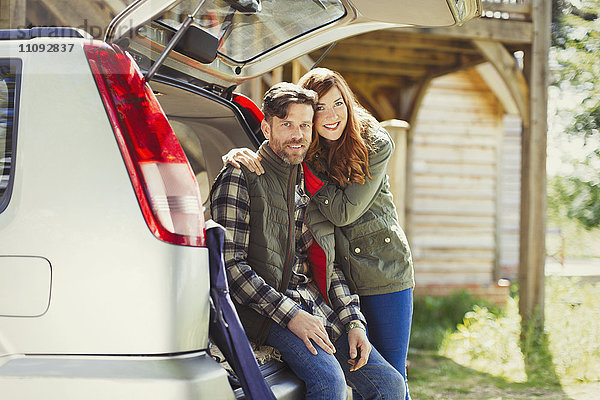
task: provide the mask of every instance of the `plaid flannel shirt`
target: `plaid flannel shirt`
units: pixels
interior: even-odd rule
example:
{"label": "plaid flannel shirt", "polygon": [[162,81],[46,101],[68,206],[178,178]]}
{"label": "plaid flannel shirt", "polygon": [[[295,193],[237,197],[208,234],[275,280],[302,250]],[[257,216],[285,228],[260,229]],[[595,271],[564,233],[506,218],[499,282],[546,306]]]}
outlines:
{"label": "plaid flannel shirt", "polygon": [[269,317],[284,327],[303,306],[310,313],[321,320],[330,338],[335,341],[344,330],[344,325],[353,320],[360,320],[365,323],[365,319],[360,311],[358,295],[351,294],[341,269],[336,264],[328,293],[331,304],[330,308],[311,276],[311,269],[307,261],[307,251],[314,239],[304,221],[304,216],[309,199],[304,192],[303,171],[300,167],[300,181],[296,188],[295,228],[296,232],[295,260],[290,281],[284,294],[266,283],[247,263],[247,251],[250,233],[250,199],[245,178],[242,171],[230,166],[224,173],[218,186],[214,188],[211,197],[211,208],[212,218],[226,228],[224,256],[232,298],[239,303],[247,305],[261,314]]}

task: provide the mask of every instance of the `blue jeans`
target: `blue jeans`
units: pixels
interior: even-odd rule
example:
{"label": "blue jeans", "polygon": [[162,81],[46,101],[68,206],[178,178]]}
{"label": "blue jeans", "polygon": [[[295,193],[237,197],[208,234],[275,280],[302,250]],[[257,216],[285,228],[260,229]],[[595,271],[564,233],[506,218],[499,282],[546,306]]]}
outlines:
{"label": "blue jeans", "polygon": [[[369,339],[372,344],[390,364],[400,372],[407,384],[406,373],[406,362],[409,344],[413,307],[413,288],[387,294],[364,296],[360,296],[360,303],[361,309],[366,319]],[[405,400],[411,400],[407,385]]]}
{"label": "blue jeans", "polygon": [[315,345],[318,354],[314,355],[309,351],[304,342],[288,329],[282,327],[277,324],[273,324],[267,339],[267,344],[278,349],[283,359],[293,371],[306,384],[306,399],[315,400],[346,400],[348,396],[346,384],[365,399],[385,399],[394,400],[403,399],[405,394],[405,386],[402,376],[373,348],[368,359],[368,363],[357,371],[350,372],[348,335],[344,333],[334,344],[337,352],[331,355]]}

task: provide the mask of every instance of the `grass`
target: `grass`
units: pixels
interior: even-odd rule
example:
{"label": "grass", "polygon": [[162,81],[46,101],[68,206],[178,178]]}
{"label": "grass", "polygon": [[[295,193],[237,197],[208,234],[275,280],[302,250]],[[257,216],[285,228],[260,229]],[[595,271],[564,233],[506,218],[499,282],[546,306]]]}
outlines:
{"label": "grass", "polygon": [[464,399],[495,399],[530,399],[563,400],[570,399],[561,388],[556,386],[548,387],[512,382],[503,378],[468,367],[458,363],[450,358],[440,355],[435,352],[418,350],[410,352],[409,386],[413,400]]}
{"label": "grass", "polygon": [[[600,283],[593,284],[567,277],[549,277],[546,282],[545,331],[528,330],[522,340],[518,312],[517,299],[511,298],[502,310],[494,309],[464,293],[447,298],[416,299],[412,341],[410,354],[409,383],[413,400],[448,399],[600,399],[600,302]],[[434,333],[429,340],[422,340],[429,333]]]}

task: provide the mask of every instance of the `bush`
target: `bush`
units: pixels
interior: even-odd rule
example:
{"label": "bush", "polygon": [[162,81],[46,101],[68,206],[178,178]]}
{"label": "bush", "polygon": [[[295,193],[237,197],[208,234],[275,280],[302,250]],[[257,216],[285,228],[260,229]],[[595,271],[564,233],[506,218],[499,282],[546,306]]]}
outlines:
{"label": "bush", "polygon": [[446,334],[455,330],[458,324],[462,322],[464,315],[476,305],[487,307],[490,312],[500,314],[500,309],[491,305],[488,301],[474,297],[465,290],[459,290],[446,297],[434,296],[425,296],[415,297],[414,302],[414,307],[410,346],[413,348],[427,350],[438,350],[442,343]]}
{"label": "bush", "polygon": [[450,358],[459,364],[468,366],[476,370],[489,373],[495,376],[500,376],[512,382],[523,382],[527,380],[525,373],[523,356],[519,345],[520,329],[520,318],[518,318],[518,305],[514,298],[509,298],[506,307],[505,316],[492,313],[486,307],[474,306],[472,311],[466,312],[462,324],[458,325],[457,330],[446,335],[439,353]]}
{"label": "bush", "polygon": [[527,382],[532,385],[544,386],[557,385],[559,380],[564,383],[580,382],[587,383],[600,381],[600,308],[597,298],[600,298],[600,284],[583,283],[579,278],[557,277],[548,277],[545,286],[545,317],[544,332],[537,332],[533,327],[525,332],[521,341],[521,321],[518,311],[517,299],[510,298],[501,314],[476,304],[464,315],[463,323],[458,325],[456,330],[448,330],[440,348],[440,354],[453,360],[461,365],[515,382]]}
{"label": "bush", "polygon": [[552,354],[557,374],[565,381],[589,382],[600,381],[600,306],[598,302],[600,295],[600,283],[592,284],[583,282],[578,278],[550,277],[546,281],[545,326],[550,338],[549,347]]}

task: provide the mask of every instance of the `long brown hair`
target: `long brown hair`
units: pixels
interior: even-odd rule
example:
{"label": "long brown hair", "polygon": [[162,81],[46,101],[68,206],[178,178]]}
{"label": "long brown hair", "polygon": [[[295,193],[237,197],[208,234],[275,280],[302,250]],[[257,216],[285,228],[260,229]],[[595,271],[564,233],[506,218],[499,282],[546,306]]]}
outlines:
{"label": "long brown hair", "polygon": [[369,171],[369,133],[378,126],[378,122],[358,103],[354,94],[345,80],[339,73],[325,68],[317,68],[308,72],[300,78],[298,84],[307,89],[314,90],[320,97],[327,93],[333,86],[338,88],[347,107],[348,113],[347,123],[341,137],[333,143],[321,138],[313,127],[313,139],[306,156],[305,161],[319,173],[327,174],[343,187],[351,183],[364,183],[367,178],[371,179]]}

